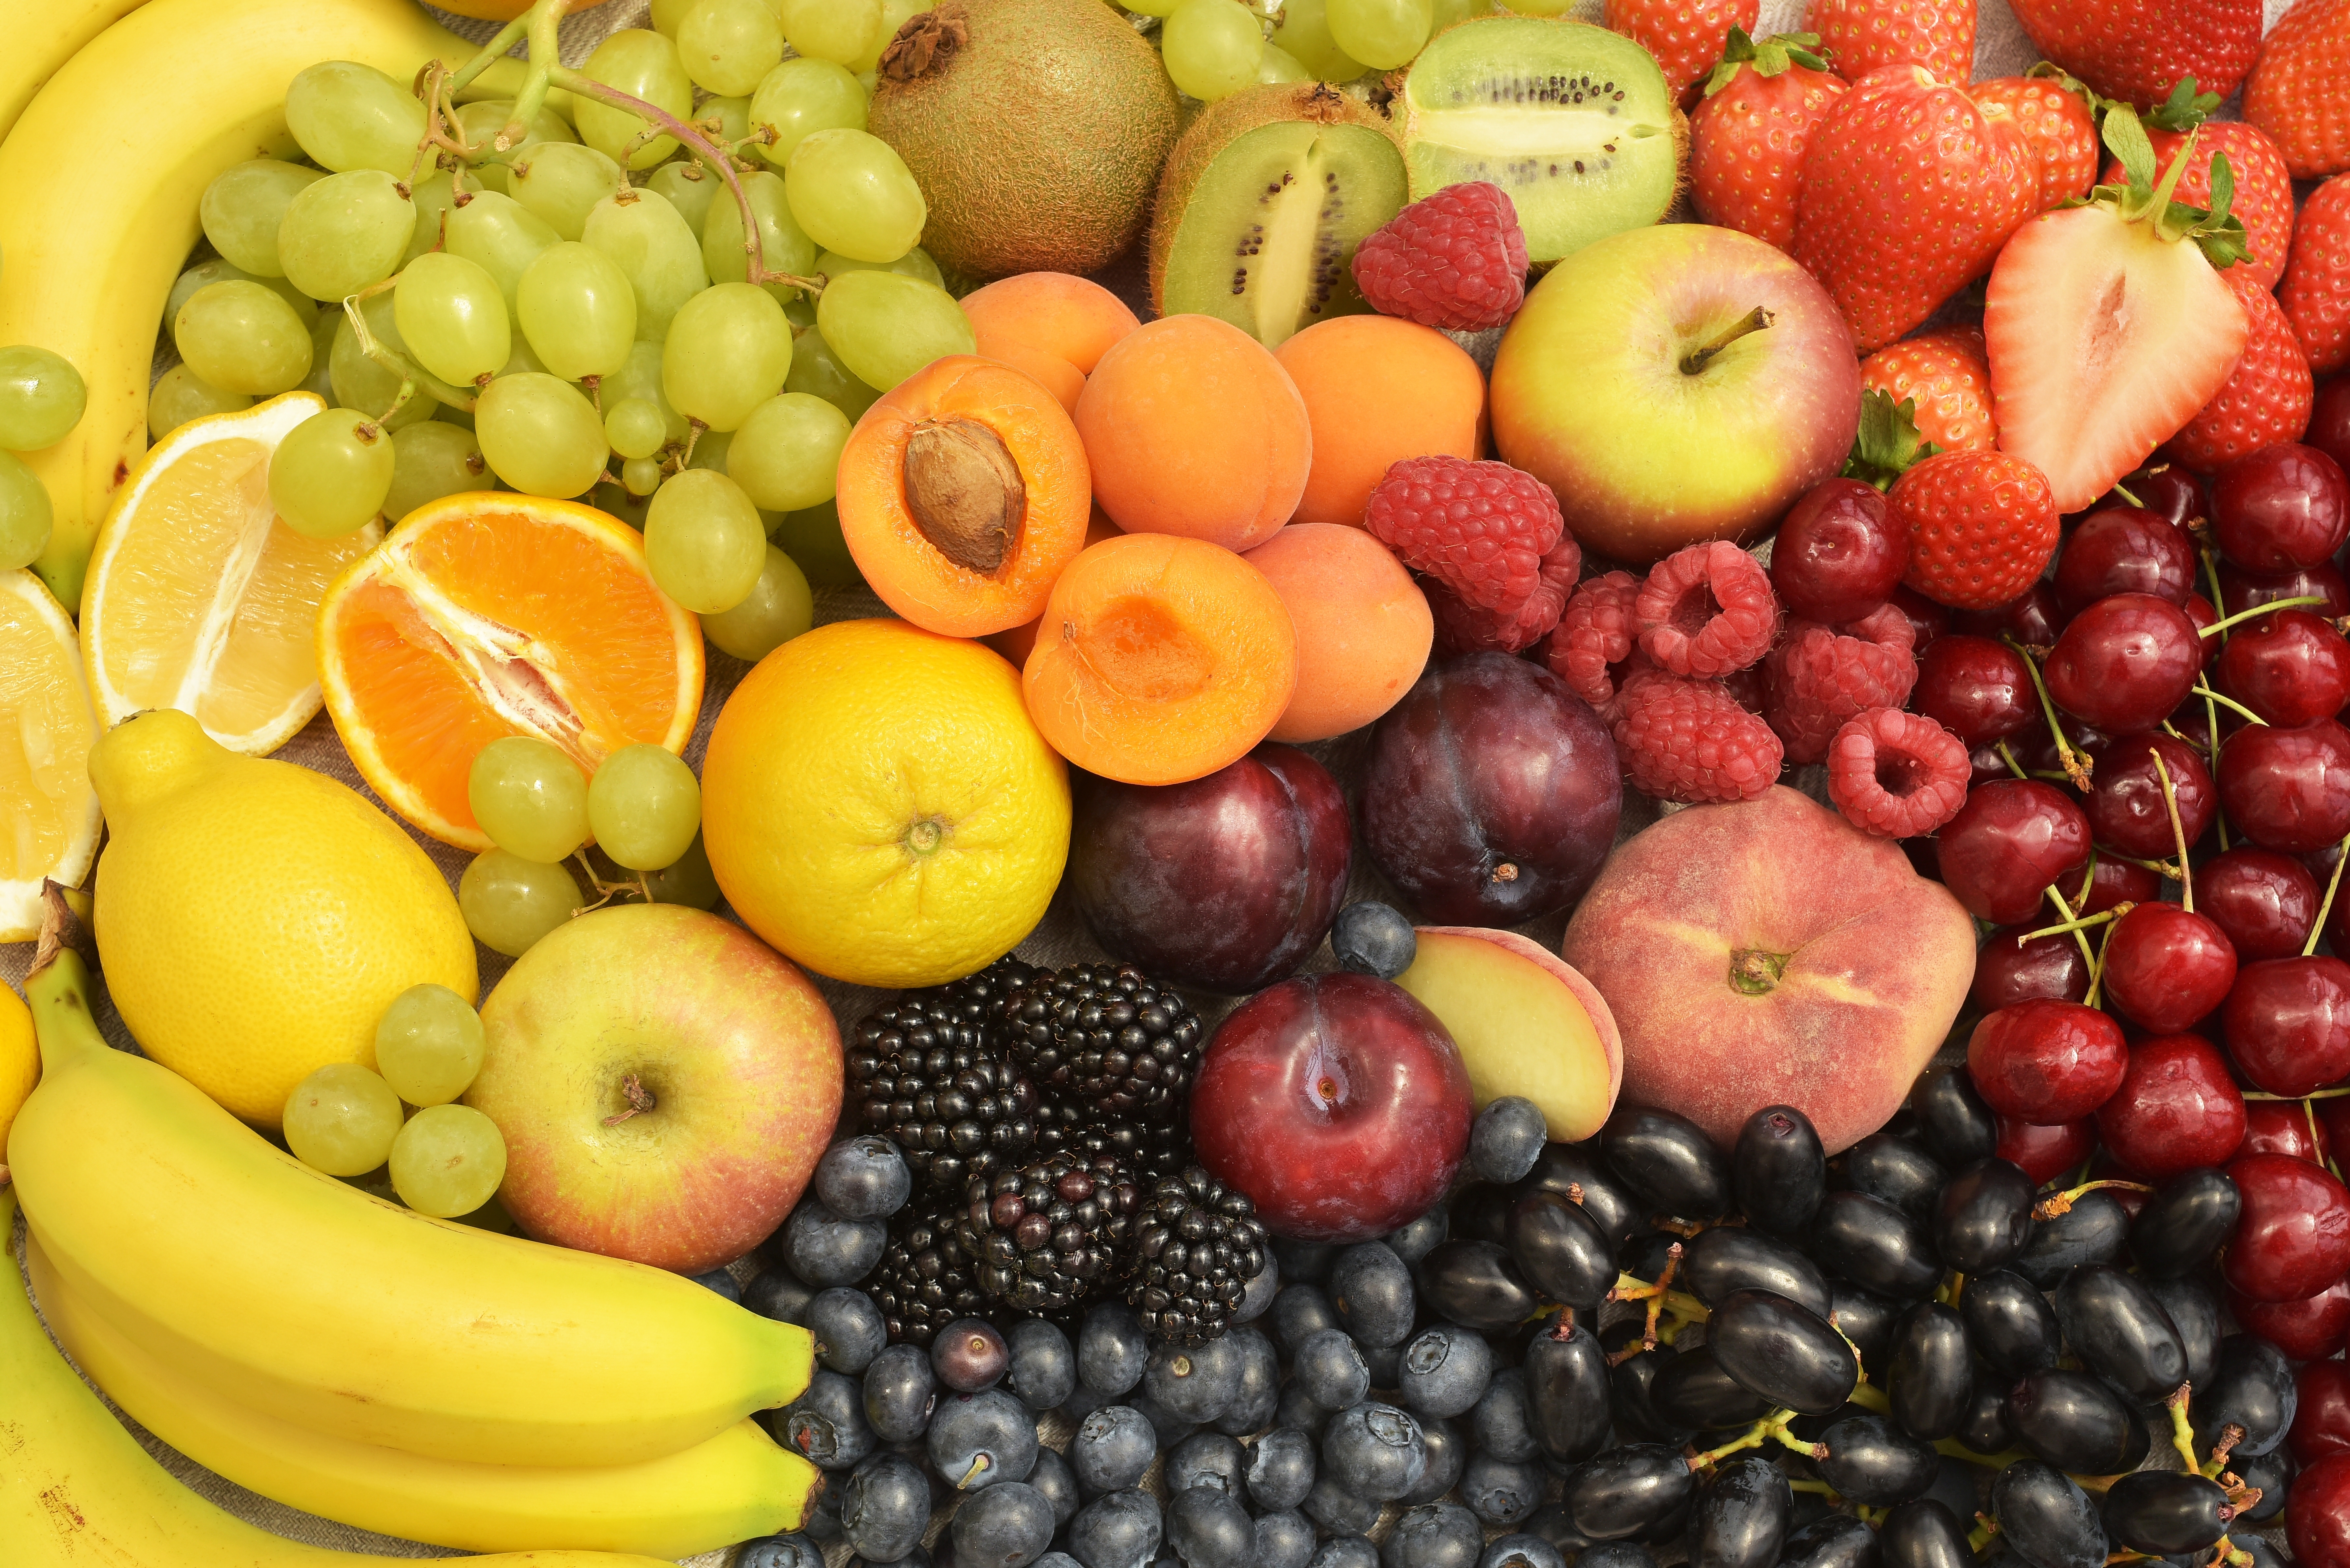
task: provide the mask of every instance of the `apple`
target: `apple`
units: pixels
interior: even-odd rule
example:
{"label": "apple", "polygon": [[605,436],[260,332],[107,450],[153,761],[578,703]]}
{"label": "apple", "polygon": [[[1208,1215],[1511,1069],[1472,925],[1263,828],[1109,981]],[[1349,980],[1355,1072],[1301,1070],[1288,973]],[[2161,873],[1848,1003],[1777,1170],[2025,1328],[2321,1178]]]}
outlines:
{"label": "apple", "polygon": [[501,1201],[523,1231],[539,1240],[695,1275],[743,1256],[778,1228],[797,1200],[833,1132],[842,1098],[842,1048],[828,1004],[801,971],[736,925],[689,906],[626,904],[582,914],[551,932],[517,961],[484,1004],[484,1064],[463,1099],[499,1127],[508,1149]]}
{"label": "apple", "polygon": [[1725,228],[1681,223],[1631,230],[1596,242],[1558,263],[1537,285],[1501,340],[1491,375],[1492,432],[1500,455],[1555,491],[1571,533],[1587,550],[1630,564],[1650,564],[1693,542],[1724,538],[1744,544],[1762,535],[1806,490],[1840,471],[1856,431],[1862,384],[1850,332],[1829,294],[1792,259],[1767,243]]}
{"label": "apple", "polygon": [[1898,843],[1862,833],[1837,812],[1783,785],[1748,801],[1689,807],[1666,816],[1617,848],[1568,924],[1561,954],[1604,995],[1622,1037],[1624,1101],[1686,1115],[1729,1149],[1754,1110],[1783,1104],[1804,1112],[1830,1155],[1878,1130],[1947,1038],[1971,984],[1976,951],[1973,920],[1946,888],[1918,876]]}
{"label": "apple", "polygon": [[1419,928],[1414,961],[1395,981],[1433,1012],[1452,1036],[1467,1068],[1478,1110],[1493,1099],[1517,1095],[1532,1101],[1543,1114],[1551,1142],[1576,1143],[1596,1134],[1614,1107],[1622,1078],[1621,1042],[1606,999],[1580,972],[1526,937],[1495,928]]}
{"label": "apple", "polygon": [[1191,1121],[1196,1153],[1203,1168],[1254,1201],[1259,1217],[1275,1235],[1326,1243],[1381,1237],[1427,1210],[1444,1196],[1463,1160],[1474,1112],[1471,1080],[1456,1044],[1436,1015],[1402,988],[1370,976],[1343,971],[1298,976],[1257,993],[1230,1013],[1209,1042],[1192,1090]]}

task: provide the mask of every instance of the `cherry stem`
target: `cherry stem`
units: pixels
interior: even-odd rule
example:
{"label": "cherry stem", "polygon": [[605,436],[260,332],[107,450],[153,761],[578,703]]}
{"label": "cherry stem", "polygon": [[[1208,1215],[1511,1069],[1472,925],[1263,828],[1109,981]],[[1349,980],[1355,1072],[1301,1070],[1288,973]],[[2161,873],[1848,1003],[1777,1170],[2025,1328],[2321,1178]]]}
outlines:
{"label": "cherry stem", "polygon": [[2002,761],[2016,779],[2022,780],[2031,776],[2015,757],[2003,739],[1993,743]]}
{"label": "cherry stem", "polygon": [[2170,862],[2142,859],[2116,854],[2115,858],[2126,864],[2133,865],[2171,880],[2180,880],[2179,869]]}
{"label": "cherry stem", "polygon": [[2309,605],[2320,605],[2325,602],[2324,596],[2309,595],[2272,600],[2215,621],[2212,625],[2199,628],[2199,636],[2209,637],[2220,633],[2223,629],[2281,609]]}
{"label": "cherry stem", "polygon": [[1703,371],[1712,359],[1737,340],[1753,332],[1767,328],[1773,325],[1774,317],[1767,307],[1758,306],[1705,345],[1691,351],[1679,361],[1679,368],[1684,374],[1696,375]]}
{"label": "cherry stem", "polygon": [[2330,1088],[2316,1090],[2303,1096],[2283,1095],[2248,1090],[2241,1091],[2241,1097],[2249,1101],[2274,1102],[2279,1103],[2350,1097],[2350,1085],[2342,1085]]}
{"label": "cherry stem", "polygon": [[2268,722],[2256,712],[2241,703],[2212,690],[2199,677],[2192,690],[2205,697],[2207,703],[2214,701],[2225,706],[2251,722],[2265,726]]}
{"label": "cherry stem", "polygon": [[2159,751],[2149,748],[2148,753],[2156,769],[2177,847],[2182,895],[2182,907],[2187,913],[2195,912],[2189,848],[2176,800],[2175,786]]}
{"label": "cherry stem", "polygon": [[[2100,952],[2092,947],[2085,929],[2075,929],[2074,934],[2093,976],[2092,990],[2093,994],[2100,967]],[[2054,903],[2065,920],[2077,928],[2080,918],[2053,883],[2044,890],[2045,897]],[[2082,899],[2085,902],[2086,888]]]}
{"label": "cherry stem", "polygon": [[2029,650],[2011,634],[2002,634],[2002,640],[2021,657],[2033,684],[2056,747],[2060,763],[2067,776],[2081,793],[2088,793],[2095,761],[2075,751],[2065,736],[2039,668]]}
{"label": "cherry stem", "polygon": [[2085,1183],[2053,1195],[2040,1201],[2032,1211],[2034,1219],[2043,1220],[2051,1220],[2068,1213],[2077,1199],[2095,1190],[2109,1189],[2150,1193],[2155,1189],[2147,1184],[2116,1179],[2105,1179]]}
{"label": "cherry stem", "polygon": [[2014,940],[2019,950],[2029,941],[2043,937],[2078,931],[2114,921],[2137,906],[2127,901],[2123,901],[2109,909],[2036,929],[2018,936]]}
{"label": "cherry stem", "polygon": [[2303,951],[2303,957],[2311,956],[2322,934],[2342,880],[2344,863],[2350,860],[2350,836],[2345,836],[2328,882],[2326,889]]}

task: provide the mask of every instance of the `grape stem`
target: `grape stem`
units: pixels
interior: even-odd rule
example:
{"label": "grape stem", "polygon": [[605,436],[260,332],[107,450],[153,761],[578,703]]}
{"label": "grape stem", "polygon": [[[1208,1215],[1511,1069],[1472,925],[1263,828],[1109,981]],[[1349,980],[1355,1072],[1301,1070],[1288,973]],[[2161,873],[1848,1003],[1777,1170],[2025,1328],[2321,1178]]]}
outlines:
{"label": "grape stem", "polygon": [[1766,1442],[1774,1440],[1794,1452],[1815,1460],[1828,1457],[1825,1445],[1804,1441],[1788,1431],[1788,1424],[1795,1418],[1796,1411],[1783,1407],[1768,1413],[1741,1436],[1711,1450],[1685,1455],[1686,1463],[1692,1471],[1708,1469],[1723,1458],[1750,1448],[1760,1448]]}
{"label": "grape stem", "polygon": [[419,388],[447,406],[469,412],[474,410],[478,399],[432,377],[411,363],[406,358],[375,337],[367,325],[361,305],[364,300],[395,286],[399,274],[345,297],[344,311],[362,353],[381,368],[402,378],[402,387],[390,410],[381,417],[388,421]]}
{"label": "grape stem", "polygon": [[2341,883],[2345,860],[2350,860],[2350,836],[2345,836],[2327,884],[2326,890],[2303,951],[2303,957],[2311,956],[2324,930]]}

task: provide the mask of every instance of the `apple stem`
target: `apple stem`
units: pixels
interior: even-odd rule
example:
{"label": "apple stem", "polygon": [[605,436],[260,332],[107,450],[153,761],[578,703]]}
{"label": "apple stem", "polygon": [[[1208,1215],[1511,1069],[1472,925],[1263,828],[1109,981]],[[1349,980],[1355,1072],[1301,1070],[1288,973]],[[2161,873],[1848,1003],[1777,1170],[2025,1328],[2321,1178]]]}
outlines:
{"label": "apple stem", "polygon": [[2329,878],[2325,893],[2303,950],[2303,957],[2312,956],[2323,932],[2341,883],[2345,860],[2350,860],[2350,836],[2345,836]]}
{"label": "apple stem", "polygon": [[613,1127],[638,1115],[650,1113],[656,1108],[657,1101],[650,1092],[645,1088],[637,1074],[629,1072],[621,1080],[620,1090],[629,1108],[618,1115],[605,1119],[604,1125]]}
{"label": "apple stem", "polygon": [[2003,634],[2002,640],[2020,656],[2033,682],[2056,746],[2059,763],[2067,776],[2081,793],[2089,793],[2094,760],[2077,752],[2069,742],[2063,730],[2039,667],[2031,649],[2009,634]]}
{"label": "apple stem", "polygon": [[2154,763],[2177,846],[2179,878],[2182,889],[2182,907],[2188,912],[2194,913],[2194,899],[2189,848],[2176,799],[2175,785],[2159,751],[2150,748],[2148,754]]}
{"label": "apple stem", "polygon": [[1691,351],[1681,359],[1679,367],[1684,374],[1694,375],[1701,373],[1711,360],[1731,344],[1752,332],[1767,328],[1773,325],[1775,318],[1768,307],[1757,306],[1742,317],[1707,344]]}

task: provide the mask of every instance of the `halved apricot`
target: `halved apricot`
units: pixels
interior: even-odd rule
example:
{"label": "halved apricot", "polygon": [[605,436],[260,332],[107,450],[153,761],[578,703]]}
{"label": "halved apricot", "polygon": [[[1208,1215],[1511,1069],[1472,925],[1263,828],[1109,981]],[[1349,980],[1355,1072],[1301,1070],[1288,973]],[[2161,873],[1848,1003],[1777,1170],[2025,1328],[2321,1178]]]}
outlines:
{"label": "halved apricot", "polygon": [[1289,703],[1296,680],[1296,640],[1287,608],[1264,575],[1224,547],[1173,535],[1123,535],[1089,546],[1055,582],[1023,677],[1030,716],[1050,744],[1070,762],[1097,774],[1137,784],[1171,784],[1203,776],[1241,757],[1265,736]]}
{"label": "halved apricot", "polygon": [[[1016,668],[1024,668],[1035,644],[1043,618],[1041,614],[1035,618],[981,639]],[[1084,543],[1088,547],[1106,539],[1120,536],[1121,532],[1097,504],[1092,508]]]}
{"label": "halved apricot", "polygon": [[1020,625],[1039,614],[1056,578],[1082,548],[1092,502],[1086,452],[1070,418],[1046,387],[1017,369],[975,356],[949,356],[930,364],[875,402],[853,431],[840,458],[837,503],[844,540],[868,584],[894,612],[916,625],[947,636],[978,637]]}

